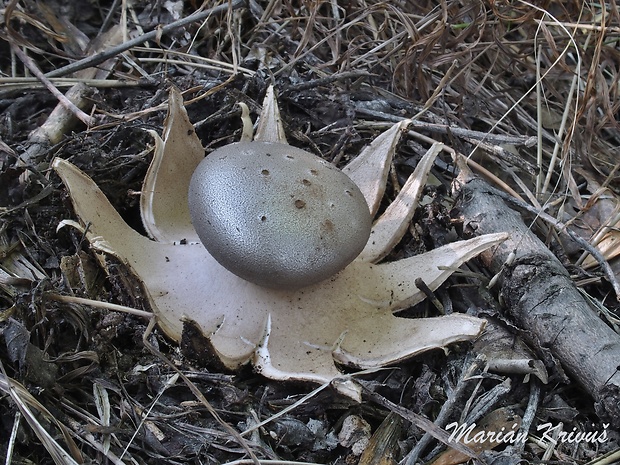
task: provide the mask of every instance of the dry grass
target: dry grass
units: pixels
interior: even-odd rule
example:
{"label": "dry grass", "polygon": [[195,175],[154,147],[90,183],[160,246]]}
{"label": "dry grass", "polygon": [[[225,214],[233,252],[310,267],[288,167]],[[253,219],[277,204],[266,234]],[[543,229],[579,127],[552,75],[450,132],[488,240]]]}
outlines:
{"label": "dry grass", "polygon": [[[1,451],[8,463],[240,463],[263,462],[356,463],[353,447],[337,444],[344,419],[355,414],[377,427],[386,414],[375,396],[358,406],[322,391],[306,398],[312,387],[269,382],[250,373],[224,374],[189,359],[156,332],[142,339],[148,324],[138,315],[120,314],[57,298],[72,295],[148,310],[131,276],[115,263],[101,265],[76,232],[55,229],[60,220],[72,217],[59,182],[48,170],[53,155],[67,157],[90,173],[124,216],[138,226],[136,198],[148,161],[149,148],[144,129],[160,129],[165,112],[166,88],[173,83],[184,91],[191,116],[207,149],[236,140],[241,130],[236,102],[244,101],[255,114],[267,84],[276,83],[290,140],[339,164],[372,138],[384,123],[415,115],[416,136],[437,139],[468,156],[474,168],[506,191],[551,214],[586,239],[618,236],[620,64],[620,22],[617,4],[571,1],[419,1],[378,2],[371,0],[297,2],[293,0],[210,2],[201,11],[195,2],[130,2],[9,0],[0,11],[0,360]],[[469,366],[466,347],[445,357],[438,353],[368,377],[368,386],[413,412],[433,418]],[[518,375],[498,375],[497,380],[513,379],[513,388],[490,405],[510,404],[524,414],[523,398],[537,399],[540,418],[566,422],[566,430],[604,428],[575,385],[558,386],[560,375],[538,391],[522,385]],[[605,319],[618,328],[618,305],[599,273],[579,269],[580,251],[532,220],[532,227],[550,242],[594,299],[605,305]],[[564,463],[584,463],[618,447],[618,434],[608,430],[612,440],[596,449],[593,444],[551,446],[533,442],[513,454],[533,462],[544,457]],[[68,87],[85,82],[93,91],[72,110],[84,124],[64,120],[51,125],[48,116]],[[393,170],[393,192],[414,161],[417,145],[413,137],[404,146]],[[403,429],[397,460],[405,458],[424,433],[412,416],[402,415],[410,421]],[[470,402],[499,383],[492,377],[464,390]],[[264,421],[290,405],[296,406],[283,417]],[[450,168],[435,174],[449,184]],[[427,458],[433,446],[416,452]]]}

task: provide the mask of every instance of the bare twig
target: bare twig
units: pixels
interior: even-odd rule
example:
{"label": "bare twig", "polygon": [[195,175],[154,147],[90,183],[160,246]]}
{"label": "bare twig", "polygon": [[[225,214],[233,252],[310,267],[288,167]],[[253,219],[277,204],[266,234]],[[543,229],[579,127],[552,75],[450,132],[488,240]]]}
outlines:
{"label": "bare twig", "polygon": [[349,79],[353,79],[370,76],[372,74],[362,71],[351,71],[349,72],[344,72],[321,78],[289,85],[284,88],[282,93],[294,91],[297,92],[329,84],[333,82]]}
{"label": "bare twig", "polygon": [[245,0],[233,0],[232,2],[223,4],[216,7],[205,10],[199,10],[193,14],[129,40],[121,44],[94,55],[82,59],[61,68],[56,69],[46,74],[47,77],[57,77],[64,76],[71,73],[97,65],[135,46],[143,44],[146,41],[155,39],[162,35],[189,24],[204,20],[210,16],[219,13],[227,11],[229,8],[234,10],[241,7],[245,4]]}
{"label": "bare twig", "polygon": [[[426,130],[432,132],[443,134],[451,134],[458,137],[466,138],[481,141],[491,142],[497,144],[511,144],[517,146],[530,146],[535,142],[535,138],[528,136],[515,136],[500,134],[494,134],[472,130],[460,127],[451,126],[446,124],[439,124],[413,120],[409,127],[419,130]],[[383,120],[393,122],[399,122],[407,118],[364,108],[360,106],[355,109],[357,113],[374,117]]]}
{"label": "bare twig", "polygon": [[[467,390],[470,386],[470,382],[475,380],[474,375],[483,368],[485,361],[481,358],[477,358],[463,371],[457,384],[442,407],[438,415],[435,419],[435,424],[442,428],[453,413],[454,415],[456,403],[461,401]],[[420,455],[431,441],[432,435],[427,431],[420,439],[415,446],[401,462],[407,465],[415,465]]]}
{"label": "bare twig", "polygon": [[469,457],[475,458],[484,463],[476,453],[467,446],[459,442],[450,441],[450,435],[444,430],[426,418],[404,407],[393,402],[377,393],[369,389],[362,384],[363,392],[372,400],[378,404],[396,413],[404,419],[412,423],[432,436],[454,449],[464,454]]}
{"label": "bare twig", "polygon": [[12,50],[20,59],[24,64],[41,82],[59,101],[62,105],[77,117],[81,121],[89,127],[93,122],[90,116],[85,113],[66,97],[63,93],[58,90],[45,74],[44,75],[31,58],[26,55],[18,46],[12,44]]}

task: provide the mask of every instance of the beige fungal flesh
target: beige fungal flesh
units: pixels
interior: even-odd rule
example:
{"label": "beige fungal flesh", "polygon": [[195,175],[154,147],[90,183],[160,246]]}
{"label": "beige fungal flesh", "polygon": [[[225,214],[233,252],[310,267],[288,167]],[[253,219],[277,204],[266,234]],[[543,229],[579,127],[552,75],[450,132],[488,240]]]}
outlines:
{"label": "beige fungal flesh", "polygon": [[[193,320],[211,342],[215,354],[225,366],[234,369],[249,361],[265,376],[275,379],[329,382],[343,376],[335,362],[361,368],[373,368],[397,362],[423,351],[474,338],[483,330],[486,321],[460,314],[421,319],[397,318],[392,313],[424,300],[425,296],[416,287],[415,280],[420,277],[432,290],[440,286],[456,267],[506,238],[502,233],[453,243],[427,253],[388,263],[378,263],[401,238],[409,225],[428,172],[442,144],[431,146],[395,200],[373,224],[369,239],[360,255],[341,271],[323,281],[295,290],[270,289],[246,281],[221,266],[198,240],[187,210],[175,210],[172,206],[187,202],[191,175],[203,157],[203,151],[184,110],[179,92],[172,90],[163,141],[155,134],[156,152],[143,186],[142,217],[150,238],[141,235],[127,225],[90,178],[65,160],[56,159],[52,165],[69,190],[77,216],[87,228],[85,234],[94,249],[114,256],[141,280],[158,325],[172,339],[180,341],[185,320]],[[395,125],[377,138],[343,170],[359,188],[372,215],[376,214],[385,186],[389,166],[400,136],[407,125],[406,121]],[[268,88],[255,139],[263,142],[286,143],[273,88]],[[338,390],[355,398],[360,396],[354,382],[337,383]],[[252,214],[261,221],[268,222],[270,212]],[[268,166],[260,166],[257,173],[263,177],[262,170],[273,170]]]}

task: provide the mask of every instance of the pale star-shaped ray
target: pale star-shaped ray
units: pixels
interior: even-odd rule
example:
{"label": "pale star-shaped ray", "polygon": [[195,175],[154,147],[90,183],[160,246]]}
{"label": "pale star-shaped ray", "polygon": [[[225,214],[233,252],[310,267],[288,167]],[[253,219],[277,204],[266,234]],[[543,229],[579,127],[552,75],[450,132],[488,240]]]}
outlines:
{"label": "pale star-shaped ray", "polygon": [[[83,223],[88,225],[87,237],[94,248],[117,257],[140,279],[160,328],[172,339],[180,341],[185,319],[194,320],[209,339],[215,353],[225,366],[232,369],[251,361],[262,374],[271,378],[328,382],[342,375],[335,362],[362,368],[374,368],[400,361],[420,352],[476,337],[483,329],[485,321],[462,314],[423,319],[406,319],[393,316],[393,312],[420,302],[425,297],[413,283],[419,277],[432,289],[436,289],[461,264],[504,239],[501,233],[450,244],[424,254],[388,263],[375,263],[385,256],[400,239],[411,219],[427,174],[441,146],[435,143],[392,204],[375,223],[367,246],[359,257],[339,273],[315,285],[291,291],[264,288],[243,280],[222,267],[197,240],[186,209],[188,181],[204,153],[184,110],[180,94],[172,89],[163,140],[156,137],[156,152],[143,186],[142,215],[146,230],[153,239],[142,236],[125,223],[93,181],[85,174],[64,159],[54,159],[53,166],[69,190],[76,213]],[[389,165],[399,138],[408,122],[396,125],[378,138],[344,170],[358,184],[374,214],[383,193]],[[281,141],[284,134],[274,92],[269,88],[258,125],[257,140]],[[356,392],[344,387],[342,391],[355,397]]]}

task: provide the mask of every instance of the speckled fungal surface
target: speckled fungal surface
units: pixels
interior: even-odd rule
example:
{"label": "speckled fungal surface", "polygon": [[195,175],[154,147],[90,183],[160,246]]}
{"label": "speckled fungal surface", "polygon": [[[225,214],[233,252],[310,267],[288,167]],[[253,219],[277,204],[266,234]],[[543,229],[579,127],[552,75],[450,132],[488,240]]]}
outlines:
{"label": "speckled fungal surface", "polygon": [[331,277],[351,262],[363,249],[367,242],[371,228],[371,218],[366,201],[360,190],[346,175],[329,163],[310,153],[286,144],[254,141],[230,144],[211,153],[198,165],[191,179],[188,197],[192,222],[202,242],[213,257],[222,265],[244,279],[266,287],[293,289],[310,285]]}

